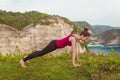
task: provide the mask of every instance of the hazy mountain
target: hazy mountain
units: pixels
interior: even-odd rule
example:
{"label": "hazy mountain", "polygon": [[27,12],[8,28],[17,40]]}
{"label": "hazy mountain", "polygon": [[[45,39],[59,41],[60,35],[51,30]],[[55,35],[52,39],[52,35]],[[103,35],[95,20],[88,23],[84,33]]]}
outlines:
{"label": "hazy mountain", "polygon": [[92,29],[90,24],[88,22],[84,21],[73,21],[73,23],[74,23],[80,27],[82,29],[86,27],[90,29]]}
{"label": "hazy mountain", "polygon": [[115,45],[119,44],[120,46],[120,29],[110,29],[112,30],[108,30],[98,35],[100,39],[101,39],[105,42],[102,42],[106,45]]}
{"label": "hazy mountain", "polygon": [[114,29],[114,27],[107,25],[92,25],[91,28],[92,26],[92,31],[97,34],[103,33],[104,32],[108,30]]}

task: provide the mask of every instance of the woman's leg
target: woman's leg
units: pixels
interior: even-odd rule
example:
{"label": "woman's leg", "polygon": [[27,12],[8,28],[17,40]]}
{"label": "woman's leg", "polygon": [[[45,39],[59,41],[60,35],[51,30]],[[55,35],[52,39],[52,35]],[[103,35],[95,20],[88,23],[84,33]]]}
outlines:
{"label": "woman's leg", "polygon": [[[27,62],[26,61],[36,57],[42,56],[57,49],[56,44],[56,40],[52,40],[43,50],[34,52],[31,54],[30,54],[24,58],[23,57],[23,61],[22,59],[20,63],[21,65],[21,66],[25,66],[25,63],[23,62]],[[24,65],[22,65],[22,64],[23,64]]]}

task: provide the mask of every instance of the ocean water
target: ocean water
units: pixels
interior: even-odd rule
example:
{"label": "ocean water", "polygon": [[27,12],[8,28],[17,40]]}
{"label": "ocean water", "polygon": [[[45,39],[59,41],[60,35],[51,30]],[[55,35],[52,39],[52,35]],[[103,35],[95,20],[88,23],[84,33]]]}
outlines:
{"label": "ocean water", "polygon": [[97,53],[102,52],[104,52],[106,54],[112,51],[111,50],[111,49],[115,49],[113,50],[119,54],[120,54],[120,46],[108,46],[98,45],[90,46],[92,45],[88,46],[89,51]]}

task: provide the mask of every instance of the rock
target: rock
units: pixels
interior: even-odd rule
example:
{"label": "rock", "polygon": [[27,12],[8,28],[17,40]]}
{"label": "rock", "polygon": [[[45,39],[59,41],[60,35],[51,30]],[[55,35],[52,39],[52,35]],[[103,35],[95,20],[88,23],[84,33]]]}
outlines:
{"label": "rock", "polygon": [[120,45],[120,29],[113,29],[106,31],[98,35],[92,37],[91,40],[90,44],[94,45],[92,44],[97,45],[107,45],[105,46],[109,45],[107,46],[111,45],[115,45],[113,46],[118,45]]}
{"label": "rock", "polygon": [[[51,25],[45,25],[37,24],[35,25],[31,24],[27,26],[21,31],[19,31],[11,27],[11,26],[0,24],[0,52],[5,55],[6,53],[10,54],[19,53],[31,53],[32,50],[41,50],[43,48],[52,40],[65,37],[65,36],[70,34],[73,30],[73,25],[71,25],[65,22],[62,18],[58,17],[53,17],[55,18],[51,18],[48,20],[53,22],[53,24]],[[58,54],[62,52],[67,49],[69,48],[64,48],[66,49],[60,50],[55,51],[58,52],[55,54]],[[55,22],[57,19],[57,23]]]}

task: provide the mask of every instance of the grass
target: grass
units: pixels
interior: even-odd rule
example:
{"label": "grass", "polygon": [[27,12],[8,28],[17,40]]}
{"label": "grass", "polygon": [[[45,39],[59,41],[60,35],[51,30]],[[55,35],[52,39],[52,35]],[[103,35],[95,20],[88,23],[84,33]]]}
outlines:
{"label": "grass", "polygon": [[65,53],[59,56],[53,56],[49,55],[49,54],[42,57],[40,57],[30,60],[30,63],[27,63],[27,65],[28,67],[24,69],[23,67],[22,69],[19,63],[19,60],[23,58],[26,55],[16,55],[13,57],[12,55],[8,55],[4,56],[0,55],[0,80],[120,80],[120,59],[119,55],[105,55],[101,54],[97,55],[90,53],[83,54],[79,55],[79,59],[81,59],[77,62],[82,66],[78,67],[73,67],[71,61],[72,63],[71,57],[72,57],[70,53]]}

